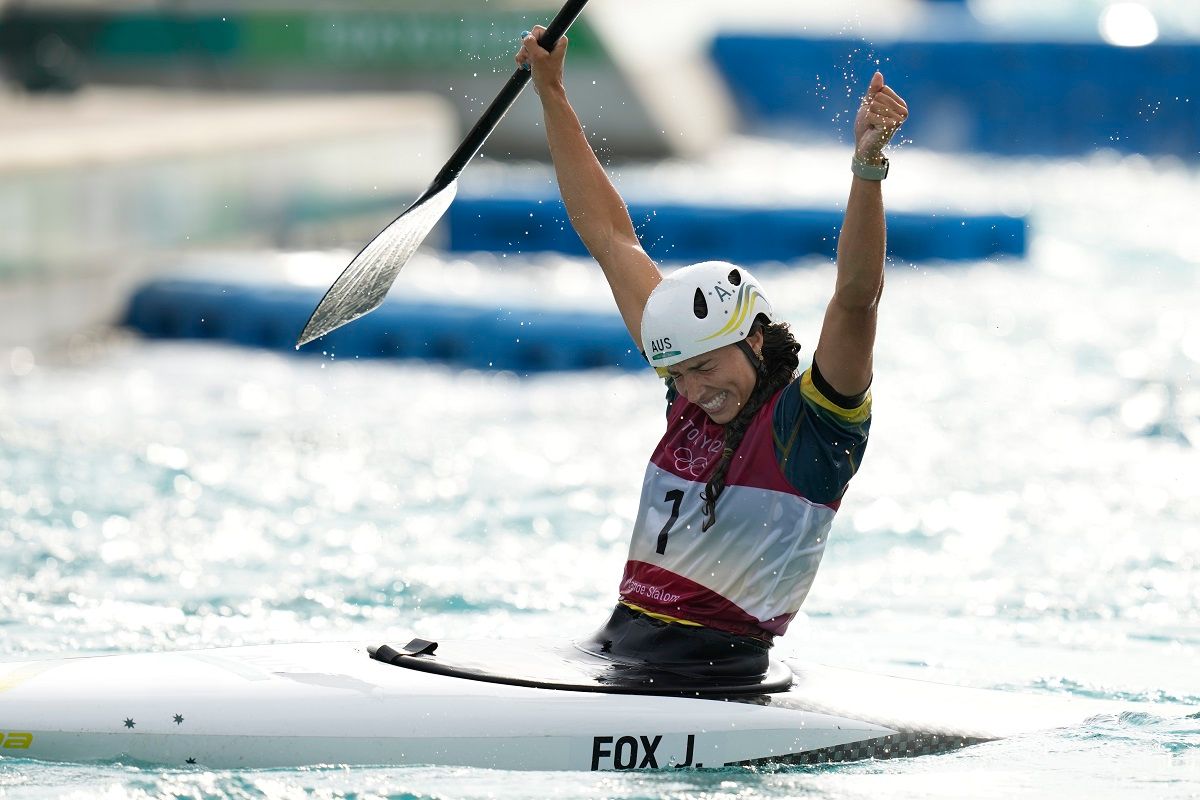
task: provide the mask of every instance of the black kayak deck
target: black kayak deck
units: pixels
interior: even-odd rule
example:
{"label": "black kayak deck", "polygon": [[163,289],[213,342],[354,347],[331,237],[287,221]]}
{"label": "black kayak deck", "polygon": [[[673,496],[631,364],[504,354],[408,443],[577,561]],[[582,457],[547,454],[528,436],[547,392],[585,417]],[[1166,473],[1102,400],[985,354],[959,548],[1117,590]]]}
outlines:
{"label": "black kayak deck", "polygon": [[449,642],[444,644],[415,638],[402,648],[385,645],[368,648],[371,658],[394,666],[463,679],[525,687],[568,691],[616,694],[664,695],[718,698],[784,692],[792,685],[793,673],[786,665],[771,658],[766,674],[758,678],[724,679],[657,668],[650,664],[621,663],[584,650],[574,643],[551,643],[536,641]]}

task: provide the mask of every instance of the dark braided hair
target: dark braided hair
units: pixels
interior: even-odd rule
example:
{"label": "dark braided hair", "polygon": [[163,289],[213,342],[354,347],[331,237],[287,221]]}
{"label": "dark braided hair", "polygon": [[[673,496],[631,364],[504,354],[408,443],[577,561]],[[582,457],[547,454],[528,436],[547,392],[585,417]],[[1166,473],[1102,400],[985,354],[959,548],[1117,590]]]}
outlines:
{"label": "dark braided hair", "polygon": [[733,420],[726,424],[723,454],[701,495],[704,502],[703,511],[707,518],[701,527],[705,532],[716,522],[715,505],[725,487],[725,479],[734,455],[755,415],[770,398],[793,379],[799,362],[798,353],[801,348],[786,323],[769,323],[761,315],[750,332],[761,330],[764,336],[761,358],[756,362],[757,377],[755,386],[745,404]]}

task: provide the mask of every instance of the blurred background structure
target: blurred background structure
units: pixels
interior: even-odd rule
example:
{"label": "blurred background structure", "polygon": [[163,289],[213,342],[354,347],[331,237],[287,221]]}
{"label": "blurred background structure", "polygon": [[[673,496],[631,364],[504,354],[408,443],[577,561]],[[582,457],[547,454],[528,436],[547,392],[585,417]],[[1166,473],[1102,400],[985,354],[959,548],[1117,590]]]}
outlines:
{"label": "blurred background structure", "polygon": [[[0,59],[5,83],[0,108],[0,346],[36,346],[90,326],[128,321],[148,335],[220,338],[282,348],[334,268],[414,198],[508,74],[517,34],[552,15],[557,4],[540,0],[318,2],[314,0],[10,0],[0,5]],[[881,67],[918,111],[903,136],[921,150],[979,155],[1082,157],[1099,150],[1196,160],[1200,152],[1200,104],[1191,85],[1200,70],[1200,16],[1189,2],[1003,2],[999,0],[867,0],[849,5],[763,1],[733,8],[708,0],[689,2],[685,13],[669,0],[595,0],[571,32],[570,90],[603,159],[617,170],[628,163],[717,163],[735,136],[845,145],[856,102],[872,71]],[[627,198],[649,252],[664,261],[719,257],[753,263],[831,254],[841,213],[836,195],[710,192],[705,199],[672,197],[652,180]],[[429,246],[458,253],[582,253],[544,170],[468,171],[461,197]],[[1029,221],[1021,206],[977,199],[956,208],[913,203],[890,219],[890,253],[904,261],[1022,258],[1026,253]],[[534,97],[527,95],[515,107],[482,152],[491,165],[547,156]],[[344,355],[446,356],[475,347],[474,340],[431,347],[435,329],[462,325],[455,311],[406,345],[372,335],[328,339],[326,349]],[[612,317],[606,344],[587,353],[514,353],[516,369],[629,360],[621,326]],[[240,287],[257,301],[247,306],[220,299],[230,272],[268,285],[309,284],[287,302]],[[150,276],[178,274],[183,253],[188,272],[220,290],[135,292]],[[320,266],[278,268],[279,252],[336,251]],[[538,328],[559,341],[597,339],[595,329],[580,337],[544,319]],[[208,276],[197,253],[238,250],[235,260],[213,255]]]}

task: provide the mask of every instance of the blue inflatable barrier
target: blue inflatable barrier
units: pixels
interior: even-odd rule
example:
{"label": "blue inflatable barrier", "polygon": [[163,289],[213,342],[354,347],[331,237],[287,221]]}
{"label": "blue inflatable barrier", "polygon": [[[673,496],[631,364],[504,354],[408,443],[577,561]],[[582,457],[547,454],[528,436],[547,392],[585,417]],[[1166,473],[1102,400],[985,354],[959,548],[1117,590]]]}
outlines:
{"label": "blue inflatable barrier", "polygon": [[[336,358],[393,358],[433,360],[469,368],[507,370],[520,373],[610,367],[637,369],[647,367],[618,315],[611,314],[438,305],[388,300],[377,310],[305,347],[301,353],[327,353]],[[207,339],[291,352],[298,334],[322,295],[317,290],[241,284],[224,285],[200,280],[163,279],[140,286],[129,302],[123,324],[150,338],[179,339]]]}
{"label": "blue inflatable barrier", "polygon": [[[841,211],[779,208],[714,207],[675,204],[630,204],[630,213],[646,251],[658,261],[729,260],[735,262],[788,261],[808,255],[834,256],[842,218]],[[570,226],[562,201],[556,199],[459,197],[448,212],[451,251],[554,252],[585,256],[586,250]],[[889,255],[901,261],[970,260],[999,256],[1025,256],[1028,229],[1023,218],[1000,215],[943,216],[894,212],[888,214]]]}
{"label": "blue inflatable barrier", "polygon": [[[1195,79],[1200,73],[1200,43],[1171,43],[1122,48],[1097,42],[956,41],[938,40],[868,41],[844,38],[819,39],[784,35],[727,34],[716,37],[710,52],[746,119],[758,130],[846,137],[857,104],[875,68],[882,69],[887,79],[906,99],[914,112],[903,135],[923,147],[959,151],[978,151],[1022,155],[1071,155],[1102,148],[1194,158],[1200,155],[1200,96]],[[979,39],[978,29],[957,32]]]}

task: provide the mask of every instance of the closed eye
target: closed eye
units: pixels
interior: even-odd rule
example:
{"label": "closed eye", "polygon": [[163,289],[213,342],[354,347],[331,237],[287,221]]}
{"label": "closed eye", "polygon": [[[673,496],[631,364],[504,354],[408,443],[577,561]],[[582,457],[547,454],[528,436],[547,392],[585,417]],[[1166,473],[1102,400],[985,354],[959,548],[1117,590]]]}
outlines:
{"label": "closed eye", "polygon": [[687,369],[681,372],[677,372],[668,370],[668,376],[673,380],[678,380],[685,375],[694,373],[707,374],[716,370],[716,364],[712,362],[705,362],[697,366]]}

